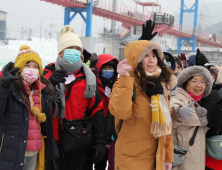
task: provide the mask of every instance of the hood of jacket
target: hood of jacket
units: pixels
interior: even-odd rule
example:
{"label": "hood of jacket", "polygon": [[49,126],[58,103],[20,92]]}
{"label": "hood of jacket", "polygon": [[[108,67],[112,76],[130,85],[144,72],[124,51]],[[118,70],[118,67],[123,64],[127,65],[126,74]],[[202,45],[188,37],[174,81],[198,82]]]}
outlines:
{"label": "hood of jacket", "polygon": [[114,79],[116,82],[118,74],[117,71],[117,67],[118,63],[119,63],[117,59],[111,55],[107,54],[103,54],[98,56],[99,59],[97,63],[98,73],[98,83],[99,87],[98,85],[100,91],[104,93],[104,86],[100,78],[101,73],[101,69],[103,65],[104,65],[110,61],[114,62],[116,64],[116,68],[114,70],[114,77],[115,75]]}
{"label": "hood of jacket", "polygon": [[131,77],[135,77],[134,74],[134,69],[137,67],[139,59],[142,58],[143,58],[154,49],[158,51],[157,52],[161,60],[162,60],[164,56],[163,53],[162,48],[158,43],[150,41],[144,40],[139,40],[141,41],[136,41],[129,44],[125,47],[124,51],[124,55],[127,60],[127,64],[131,66],[132,67],[132,71],[129,71],[129,73]]}
{"label": "hood of jacket", "polygon": [[174,72],[176,66],[175,65],[175,60],[171,53],[170,54],[167,50],[163,49],[164,57],[166,55],[170,57],[171,61],[171,68]]}
{"label": "hood of jacket", "polygon": [[193,66],[197,65],[196,64],[196,53],[190,53],[192,54],[188,55],[188,61],[187,59],[188,65],[188,67]]}
{"label": "hood of jacket", "polygon": [[107,54],[100,54],[102,55],[98,55],[99,61],[98,59],[97,65],[99,76],[100,74],[100,72],[103,65],[110,61],[113,61],[116,65],[117,66],[119,62],[118,61],[116,58],[111,55]]}
{"label": "hood of jacket", "polygon": [[177,78],[177,86],[183,88],[184,83],[186,82],[192,77],[196,75],[198,75],[202,77],[202,79],[203,77],[206,83],[206,87],[205,92],[203,97],[207,97],[211,92],[213,84],[213,80],[211,75],[209,71],[205,68],[201,66],[192,66],[190,67],[189,67],[181,71]]}

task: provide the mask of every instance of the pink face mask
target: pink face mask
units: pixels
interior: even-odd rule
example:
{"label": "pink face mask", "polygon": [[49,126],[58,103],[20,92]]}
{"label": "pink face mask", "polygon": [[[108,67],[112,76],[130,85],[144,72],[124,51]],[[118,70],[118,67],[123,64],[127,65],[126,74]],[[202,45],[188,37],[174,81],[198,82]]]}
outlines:
{"label": "pink face mask", "polygon": [[21,74],[22,74],[23,77],[26,82],[30,85],[38,79],[39,75],[39,70],[35,69],[28,68],[24,68]]}

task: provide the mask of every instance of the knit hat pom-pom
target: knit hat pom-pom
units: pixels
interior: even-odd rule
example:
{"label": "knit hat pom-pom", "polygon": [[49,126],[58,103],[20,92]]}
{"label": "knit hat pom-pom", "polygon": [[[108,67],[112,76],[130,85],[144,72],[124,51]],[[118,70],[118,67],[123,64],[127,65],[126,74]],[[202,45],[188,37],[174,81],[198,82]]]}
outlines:
{"label": "knit hat pom-pom", "polygon": [[37,116],[40,112],[39,108],[34,106],[34,107],[31,108],[31,114],[35,116]]}
{"label": "knit hat pom-pom", "polygon": [[22,50],[26,50],[31,49],[30,46],[26,45],[21,45],[20,49],[19,47],[20,53]]}
{"label": "knit hat pom-pom", "polygon": [[46,117],[45,113],[39,113],[37,116],[37,121],[40,123],[42,123],[46,121]]}

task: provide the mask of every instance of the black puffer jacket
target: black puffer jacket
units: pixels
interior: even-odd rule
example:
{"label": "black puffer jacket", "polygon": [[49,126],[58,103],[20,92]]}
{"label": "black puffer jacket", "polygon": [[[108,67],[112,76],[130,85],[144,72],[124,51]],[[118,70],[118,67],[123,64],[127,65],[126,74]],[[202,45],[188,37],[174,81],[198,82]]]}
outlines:
{"label": "black puffer jacket", "polygon": [[[0,170],[22,170],[23,168],[24,157],[26,148],[26,143],[28,135],[28,131],[29,115],[26,103],[21,92],[19,92],[23,90],[23,84],[21,79],[19,79],[10,84],[10,88],[4,88],[0,86],[0,147]],[[42,77],[42,83],[46,85],[46,88],[42,92],[42,110],[46,115],[46,121],[41,124],[41,131],[43,136],[48,136],[44,139],[45,141],[45,157],[47,162],[46,167],[47,170],[53,170],[53,160],[58,159],[59,155],[57,147],[53,136],[52,123],[51,107],[52,105],[51,100],[52,98],[50,94],[53,92],[53,87],[49,81]],[[51,88],[48,87],[51,86]]]}
{"label": "black puffer jacket", "polygon": [[206,108],[208,113],[207,114],[208,123],[207,127],[211,128],[208,130],[207,135],[206,133],[207,138],[217,134],[218,129],[221,127],[222,127],[222,104],[219,98],[219,95],[218,90],[212,90],[211,94],[205,98],[201,99],[202,100],[198,103],[203,107]]}

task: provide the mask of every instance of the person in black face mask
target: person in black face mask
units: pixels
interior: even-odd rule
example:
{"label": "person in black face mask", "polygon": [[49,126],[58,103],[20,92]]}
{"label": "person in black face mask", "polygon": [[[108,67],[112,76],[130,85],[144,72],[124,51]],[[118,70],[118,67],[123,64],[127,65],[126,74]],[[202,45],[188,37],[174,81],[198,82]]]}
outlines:
{"label": "person in black face mask", "polygon": [[100,162],[96,164],[95,165],[95,170],[105,170],[107,165],[107,160],[108,158],[109,166],[109,170],[114,170],[114,153],[115,143],[113,139],[112,141],[112,135],[116,136],[115,135],[114,118],[109,111],[108,107],[109,101],[109,97],[112,90],[113,85],[117,80],[117,68],[118,60],[114,57],[110,55],[106,54],[104,54],[98,56],[99,60],[96,67],[98,68],[98,87],[103,101],[104,111],[104,115],[106,119],[106,124],[107,122],[106,129],[107,133],[106,140],[106,146],[108,151],[105,159],[104,159]]}
{"label": "person in black face mask", "polygon": [[104,87],[110,87],[108,88],[112,89],[112,87],[116,79],[117,72],[116,71],[116,64],[112,61],[110,61],[106,63],[102,66],[100,74],[100,78],[102,83]]}

